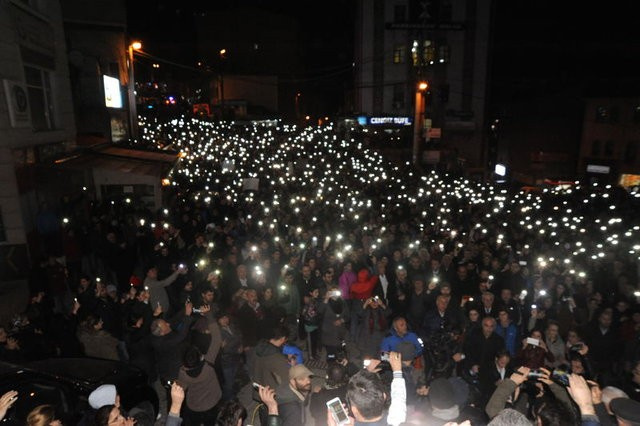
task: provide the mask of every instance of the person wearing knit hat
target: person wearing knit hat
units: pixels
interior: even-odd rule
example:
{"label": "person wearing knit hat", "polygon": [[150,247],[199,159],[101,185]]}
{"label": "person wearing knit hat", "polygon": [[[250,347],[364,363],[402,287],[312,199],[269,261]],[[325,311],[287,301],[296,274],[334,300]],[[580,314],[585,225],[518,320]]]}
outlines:
{"label": "person wearing knit hat", "polygon": [[610,408],[616,417],[619,425],[627,426],[638,425],[640,424],[640,402],[627,398],[616,398],[610,401]]}
{"label": "person wearing knit hat", "polygon": [[120,401],[115,385],[111,384],[105,384],[98,386],[95,390],[90,393],[88,400],[89,404],[93,409],[97,410],[106,405],[113,405],[118,406],[120,405]]}

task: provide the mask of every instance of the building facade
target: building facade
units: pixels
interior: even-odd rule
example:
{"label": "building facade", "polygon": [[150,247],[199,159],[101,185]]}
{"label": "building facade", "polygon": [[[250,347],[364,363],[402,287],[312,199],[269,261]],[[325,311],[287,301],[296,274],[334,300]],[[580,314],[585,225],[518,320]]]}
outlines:
{"label": "building facade", "polygon": [[470,167],[483,168],[486,132],[485,113],[492,1],[470,2],[459,0],[436,0],[428,2],[413,0],[359,0],[357,13],[355,51],[356,82],[355,87],[355,109],[362,115],[414,116],[414,101],[418,83],[426,80],[429,84],[426,99],[424,140],[434,147],[458,152]]}
{"label": "building facade", "polygon": [[27,243],[29,231],[37,227],[39,214],[46,208],[51,187],[56,184],[38,179],[37,165],[74,148],[76,131],[69,76],[65,38],[59,1],[37,0],[8,0],[0,2],[0,76],[2,82],[0,89],[0,229],[0,282],[24,279],[28,269]]}
{"label": "building facade", "polygon": [[640,98],[591,98],[586,100],[582,133],[579,156],[578,174],[610,182],[619,182],[622,175],[640,175]]}

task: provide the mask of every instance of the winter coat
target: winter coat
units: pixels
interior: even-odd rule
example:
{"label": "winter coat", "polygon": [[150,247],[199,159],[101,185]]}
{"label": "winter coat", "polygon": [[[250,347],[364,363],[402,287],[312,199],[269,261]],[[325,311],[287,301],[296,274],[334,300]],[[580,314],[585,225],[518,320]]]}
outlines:
{"label": "winter coat", "polygon": [[255,355],[253,371],[251,375],[253,381],[258,383],[263,386],[268,386],[275,390],[280,385],[284,383],[288,383],[289,366],[287,357],[281,352],[281,348],[275,346],[266,340],[261,340],[254,349]]}
{"label": "winter coat", "polygon": [[[324,346],[338,346],[347,338],[347,329],[345,324],[350,318],[350,313],[345,300],[339,299],[331,299],[326,303],[319,303],[319,309],[323,316],[321,328],[321,341]],[[344,320],[340,325],[335,325],[336,320]]]}
{"label": "winter coat", "polygon": [[352,299],[357,299],[364,300],[370,298],[372,294],[374,288],[378,280],[378,275],[370,276],[368,269],[361,269],[358,273],[357,277],[357,281],[352,284],[350,290],[350,295]]}

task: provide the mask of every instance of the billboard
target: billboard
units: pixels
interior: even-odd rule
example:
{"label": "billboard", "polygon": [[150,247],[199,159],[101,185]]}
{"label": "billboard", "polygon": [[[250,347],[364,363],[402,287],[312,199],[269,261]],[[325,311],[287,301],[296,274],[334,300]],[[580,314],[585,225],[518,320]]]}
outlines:
{"label": "billboard", "polygon": [[103,77],[104,88],[105,102],[106,107],[111,108],[122,108],[123,106],[121,88],[119,79],[105,75]]}

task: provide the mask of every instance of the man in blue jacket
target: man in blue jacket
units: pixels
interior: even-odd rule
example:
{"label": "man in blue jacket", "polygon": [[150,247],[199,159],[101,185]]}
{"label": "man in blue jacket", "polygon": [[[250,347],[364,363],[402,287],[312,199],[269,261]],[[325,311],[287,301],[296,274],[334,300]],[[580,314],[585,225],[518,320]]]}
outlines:
{"label": "man in blue jacket", "polygon": [[415,333],[409,331],[407,321],[402,317],[398,317],[394,319],[390,332],[383,340],[381,344],[381,352],[398,352],[398,345],[403,342],[409,342],[414,345],[416,352],[416,357],[421,355],[423,351],[423,345],[421,341]]}

